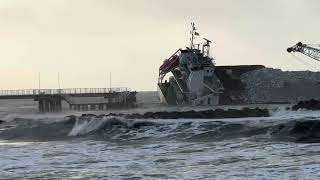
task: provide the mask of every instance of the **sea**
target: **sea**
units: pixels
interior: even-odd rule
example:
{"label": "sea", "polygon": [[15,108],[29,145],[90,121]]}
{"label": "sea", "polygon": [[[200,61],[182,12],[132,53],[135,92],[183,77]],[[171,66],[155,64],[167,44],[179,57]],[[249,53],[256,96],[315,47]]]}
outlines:
{"label": "sea", "polygon": [[81,112],[69,110],[65,104],[63,113],[38,113],[37,102],[30,100],[0,100],[0,119],[6,122],[0,124],[0,179],[104,179],[108,180],[139,179],[241,179],[320,179],[320,132],[320,112],[302,110],[294,111],[289,110],[290,105],[250,105],[253,106],[264,106],[270,110],[271,117],[223,119],[125,119],[119,116],[92,116],[85,118],[76,118],[76,121],[71,121],[67,116],[74,115],[78,117],[83,113],[89,113],[98,115],[112,112],[121,113],[138,113],[164,111],[176,111],[197,110],[221,108],[240,108],[244,106],[194,107],[171,107],[159,105],[156,92],[138,92],[139,107],[135,109],[125,110]]}

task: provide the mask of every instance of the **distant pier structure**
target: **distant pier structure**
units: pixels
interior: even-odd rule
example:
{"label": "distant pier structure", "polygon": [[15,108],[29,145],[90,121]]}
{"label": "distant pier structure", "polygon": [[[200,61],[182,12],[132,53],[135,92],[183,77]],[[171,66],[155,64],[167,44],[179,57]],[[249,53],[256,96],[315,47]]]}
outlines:
{"label": "distant pier structure", "polygon": [[[135,107],[136,103],[136,92],[132,91],[128,88],[71,88],[67,89],[34,89],[12,90],[0,90],[0,99],[32,99],[39,102],[38,103],[39,112],[58,112],[62,111],[62,100],[68,103],[70,109],[75,110],[80,110],[84,111],[89,110],[104,110],[114,108],[120,108]],[[76,98],[83,98],[85,99],[101,97],[101,99],[97,100],[87,100],[77,101]]]}

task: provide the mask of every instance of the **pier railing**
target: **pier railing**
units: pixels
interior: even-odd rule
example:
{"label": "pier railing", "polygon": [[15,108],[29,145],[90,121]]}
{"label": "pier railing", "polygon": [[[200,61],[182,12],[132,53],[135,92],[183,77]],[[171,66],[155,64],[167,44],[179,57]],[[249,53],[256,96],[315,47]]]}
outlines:
{"label": "pier railing", "polygon": [[120,88],[77,88],[57,89],[33,89],[13,90],[0,90],[0,97],[11,96],[29,96],[48,95],[72,95],[91,94],[105,94],[115,92],[121,92],[130,91],[130,88],[122,87],[118,87]]}

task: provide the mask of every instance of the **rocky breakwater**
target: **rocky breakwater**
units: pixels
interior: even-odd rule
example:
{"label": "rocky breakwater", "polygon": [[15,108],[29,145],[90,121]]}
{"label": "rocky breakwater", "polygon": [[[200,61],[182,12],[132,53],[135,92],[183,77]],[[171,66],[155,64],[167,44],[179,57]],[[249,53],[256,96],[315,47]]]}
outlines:
{"label": "rocky breakwater", "polygon": [[[98,116],[91,114],[82,114],[82,117],[90,117],[94,116],[98,117],[111,116],[115,116],[122,117],[126,119],[211,119],[234,118],[257,117],[269,117],[270,115],[269,110],[267,109],[253,108],[254,109],[248,108],[244,108],[239,110],[237,109],[230,109],[226,110],[220,109],[213,110],[197,111],[173,111],[169,112],[165,111],[161,112],[147,112],[143,114],[139,114],[135,113],[131,114],[120,114],[114,113],[98,115]],[[75,116],[70,116],[69,118],[73,120],[75,120]]]}
{"label": "rocky breakwater", "polygon": [[253,71],[241,75],[241,80],[243,87],[243,92],[242,94],[244,103],[270,103],[275,102],[288,103],[297,102],[301,100],[308,100],[314,98],[320,98],[320,72],[302,71],[283,71],[279,69],[264,68]]}

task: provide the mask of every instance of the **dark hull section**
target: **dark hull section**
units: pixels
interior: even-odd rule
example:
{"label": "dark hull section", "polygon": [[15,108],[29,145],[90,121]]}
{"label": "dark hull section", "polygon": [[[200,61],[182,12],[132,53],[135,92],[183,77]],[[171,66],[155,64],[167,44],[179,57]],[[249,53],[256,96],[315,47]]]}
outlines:
{"label": "dark hull section", "polygon": [[224,92],[220,95],[220,100],[219,104],[224,104],[222,105],[231,104],[241,104],[242,102],[243,97],[242,96],[243,86],[241,82],[240,76],[245,73],[259,69],[266,68],[262,65],[240,65],[238,66],[216,66],[215,71],[215,72],[217,76],[221,82],[224,88]]}

